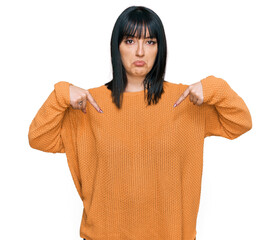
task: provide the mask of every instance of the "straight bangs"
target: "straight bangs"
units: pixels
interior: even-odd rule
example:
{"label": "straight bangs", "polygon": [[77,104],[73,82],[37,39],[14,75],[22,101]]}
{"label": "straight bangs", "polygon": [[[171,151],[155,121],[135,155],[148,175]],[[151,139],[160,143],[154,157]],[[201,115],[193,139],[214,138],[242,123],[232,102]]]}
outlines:
{"label": "straight bangs", "polygon": [[[122,25],[123,27],[120,32],[119,44],[124,38],[131,37],[137,37],[139,40],[141,37],[146,38],[156,38],[158,41],[158,35],[159,35],[156,27],[155,24],[153,24],[152,20],[151,22],[147,16],[140,16],[136,14],[135,15],[131,15],[129,19],[128,18],[126,24]],[[149,33],[147,36],[147,28]]]}

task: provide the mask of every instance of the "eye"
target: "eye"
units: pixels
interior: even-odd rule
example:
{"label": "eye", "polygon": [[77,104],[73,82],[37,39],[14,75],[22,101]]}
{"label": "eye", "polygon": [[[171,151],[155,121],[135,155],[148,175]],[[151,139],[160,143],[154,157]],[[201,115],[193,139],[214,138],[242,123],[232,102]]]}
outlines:
{"label": "eye", "polygon": [[155,45],[156,43],[156,41],[149,40],[148,43],[150,45]]}
{"label": "eye", "polygon": [[124,43],[131,44],[133,40],[132,39],[128,39],[124,41],[126,42]]}

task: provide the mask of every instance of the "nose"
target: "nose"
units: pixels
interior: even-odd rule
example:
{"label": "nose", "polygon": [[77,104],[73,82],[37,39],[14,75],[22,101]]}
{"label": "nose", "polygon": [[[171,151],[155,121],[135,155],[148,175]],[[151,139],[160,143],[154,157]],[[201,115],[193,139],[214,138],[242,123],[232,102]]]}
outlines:
{"label": "nose", "polygon": [[139,39],[138,44],[136,52],[136,55],[139,56],[144,56],[144,47],[143,42],[144,41],[140,40]]}

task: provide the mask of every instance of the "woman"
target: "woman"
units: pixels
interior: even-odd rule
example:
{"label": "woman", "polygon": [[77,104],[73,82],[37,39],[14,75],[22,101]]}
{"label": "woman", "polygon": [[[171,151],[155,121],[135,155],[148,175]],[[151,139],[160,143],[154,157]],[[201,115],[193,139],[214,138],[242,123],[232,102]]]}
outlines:
{"label": "woman", "polygon": [[191,240],[196,239],[196,222],[199,206],[203,160],[203,150],[204,138],[208,136],[219,136],[234,140],[252,128],[251,115],[243,99],[234,92],[225,80],[212,75],[190,85],[172,83],[164,80],[167,51],[164,29],[160,18],[151,10],[145,7],[133,6],[124,10],[115,23],[111,39],[111,56],[113,71],[113,79],[102,86],[86,90],[64,81],[56,83],[53,91],[37,113],[29,128],[29,142],[31,147],[45,152],[66,153],[68,164],[77,190],[83,202],[84,207],[79,236],[86,240],[101,239],[168,240],[172,239]]}

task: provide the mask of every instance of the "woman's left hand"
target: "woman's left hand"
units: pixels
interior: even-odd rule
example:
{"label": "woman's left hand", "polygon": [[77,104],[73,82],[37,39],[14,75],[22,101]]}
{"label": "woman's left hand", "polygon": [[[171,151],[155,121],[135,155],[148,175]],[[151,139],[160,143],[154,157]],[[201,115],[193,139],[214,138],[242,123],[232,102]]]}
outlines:
{"label": "woman's left hand", "polygon": [[174,105],[174,107],[175,107],[180,104],[183,100],[187,98],[188,95],[189,97],[190,102],[193,102],[194,106],[195,104],[199,106],[203,103],[203,91],[201,82],[200,81],[191,85],[187,88],[176,102]]}

